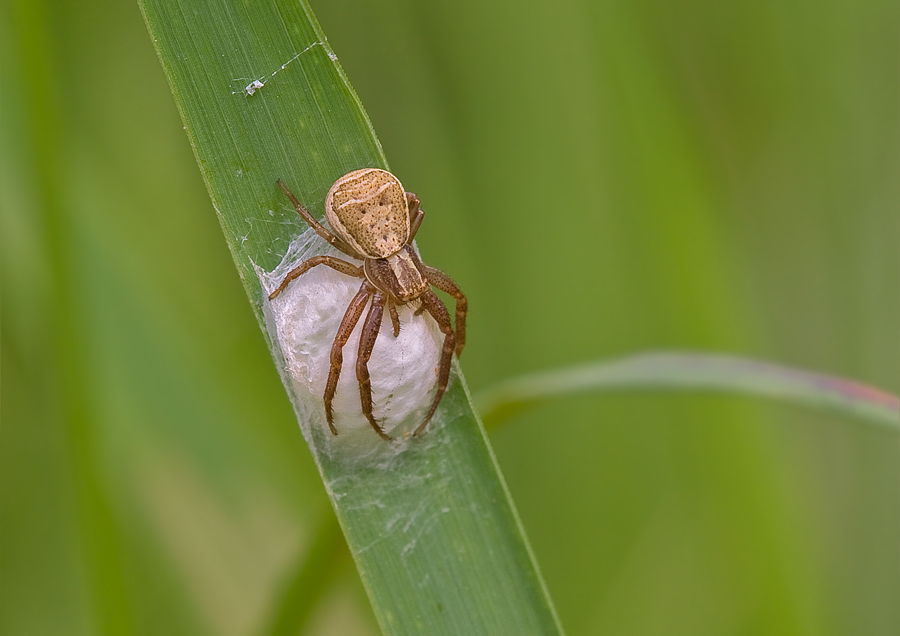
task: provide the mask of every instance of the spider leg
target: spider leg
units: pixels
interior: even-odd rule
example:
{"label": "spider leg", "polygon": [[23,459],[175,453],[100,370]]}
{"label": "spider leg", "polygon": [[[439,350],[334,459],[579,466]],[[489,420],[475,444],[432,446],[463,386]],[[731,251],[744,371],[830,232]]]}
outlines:
{"label": "spider leg", "polygon": [[456,300],[455,317],[456,343],[456,353],[458,357],[465,346],[466,334],[467,298],[450,277],[435,268],[424,266],[426,277],[431,284],[452,296]]}
{"label": "spider leg", "polygon": [[424,306],[430,315],[434,318],[445,337],[443,345],[438,374],[438,382],[437,391],[432,404],[422,424],[414,431],[413,435],[418,435],[427,425],[436,411],[439,403],[447,387],[455,343],[455,335],[451,324],[449,312],[439,298],[432,291],[428,290],[421,296]]}
{"label": "spider leg", "polygon": [[419,208],[420,201],[414,193],[406,192],[407,203],[410,221],[410,234],[406,243],[411,243],[420,227],[424,217],[424,211]]}
{"label": "spider leg", "polygon": [[318,222],[306,209],[281,179],[276,181],[284,193],[291,201],[297,211],[314,231],[331,245],[337,249],[354,258],[360,258],[359,254],[343,241]]}
{"label": "spider leg", "polygon": [[399,336],[400,332],[400,327],[399,316],[395,304],[392,300],[388,299],[387,303],[390,316],[392,323],[394,335],[395,338]]}
{"label": "spider leg", "polygon": [[382,292],[376,290],[364,324],[359,345],[356,369],[357,376],[359,384],[362,409],[364,414],[378,435],[387,441],[391,439],[377,422],[372,412],[372,395],[370,377],[367,365],[379,332],[380,325],[382,320],[385,297]]}
{"label": "spider leg", "polygon": [[342,320],[331,348],[330,358],[331,364],[324,395],[325,410],[327,422],[333,434],[337,436],[337,431],[333,423],[332,402],[335,394],[343,360],[342,349],[348,340],[354,328],[358,322],[373,289],[365,280],[349,305]]}
{"label": "spider leg", "polygon": [[352,276],[360,278],[364,278],[362,268],[332,256],[314,256],[307,260],[287,274],[279,286],[267,297],[271,300],[278,296],[287,286],[289,283],[307,271],[318,265],[326,265],[339,272]]}

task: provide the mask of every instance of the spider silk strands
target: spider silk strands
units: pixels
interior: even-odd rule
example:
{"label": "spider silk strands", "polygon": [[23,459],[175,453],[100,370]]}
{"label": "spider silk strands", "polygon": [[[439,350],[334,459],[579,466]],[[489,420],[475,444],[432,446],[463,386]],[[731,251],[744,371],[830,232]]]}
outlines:
{"label": "spider silk strands", "polygon": [[278,264],[289,243],[306,229],[301,219],[288,208],[275,180],[284,179],[315,216],[321,216],[323,199],[331,183],[354,168],[388,166],[365,113],[307,5],[291,1],[241,3],[206,0],[143,0],[140,5],[249,299],[282,375],[380,624],[385,634],[558,634],[562,632],[492,452],[456,367],[448,390],[425,435],[410,442],[386,444],[369,429],[367,437],[330,436],[321,413],[321,397],[298,394],[285,373],[283,352],[266,326],[265,303],[256,268],[269,272]]}

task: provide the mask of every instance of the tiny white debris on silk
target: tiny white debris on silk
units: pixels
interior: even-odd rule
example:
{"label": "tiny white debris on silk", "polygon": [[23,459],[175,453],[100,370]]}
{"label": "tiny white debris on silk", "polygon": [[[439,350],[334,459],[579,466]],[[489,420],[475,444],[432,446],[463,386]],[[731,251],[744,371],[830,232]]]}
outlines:
{"label": "tiny white debris on silk", "polygon": [[[244,87],[241,93],[248,97],[253,95],[258,91],[264,87],[267,82],[281,71],[286,69],[288,66],[302,55],[316,46],[325,46],[326,38],[321,41],[317,41],[311,44],[307,47],[294,55],[273,72],[269,74],[267,78],[257,78]],[[332,61],[337,61],[337,57],[330,50],[326,53]],[[238,94],[238,91],[232,91],[231,95]]]}

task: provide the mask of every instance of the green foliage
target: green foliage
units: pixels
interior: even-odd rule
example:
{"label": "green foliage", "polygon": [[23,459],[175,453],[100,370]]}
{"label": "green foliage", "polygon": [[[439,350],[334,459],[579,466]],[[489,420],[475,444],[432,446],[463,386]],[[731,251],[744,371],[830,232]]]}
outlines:
{"label": "green foliage", "polygon": [[477,403],[482,418],[488,427],[495,426],[522,410],[547,401],[584,393],[624,391],[670,391],[719,392],[757,396],[801,404],[820,409],[855,416],[860,420],[895,430],[900,426],[900,405],[896,396],[849,380],[812,373],[760,361],[732,356],[677,352],[652,352],[511,378],[491,387],[478,396]]}
{"label": "green foliage", "polygon": [[[506,631],[524,634],[560,634],[560,629],[483,431],[472,410],[461,376],[452,384],[422,438],[387,444],[365,429],[362,436],[348,433],[337,439],[325,430],[319,399],[304,407],[286,372],[286,384],[300,420],[311,430],[307,439],[384,634],[494,634]],[[147,0],[140,3],[228,242],[261,327],[265,330],[264,294],[253,266],[273,269],[280,257],[278,249],[300,233],[295,212],[267,215],[265,210],[277,210],[284,197],[274,183],[279,177],[299,185],[298,197],[314,202],[336,178],[358,167],[388,167],[363,109],[340,71],[325,37],[306,7],[293,1],[260,2],[236,8],[202,0],[173,3]],[[286,356],[269,332],[275,362],[283,367]],[[247,87],[233,86],[242,69],[248,70]]]}
{"label": "green foliage", "polygon": [[[315,3],[328,40],[370,115],[394,170],[429,213],[418,241],[426,262],[452,273],[470,297],[471,321],[463,369],[475,392],[512,376],[659,348],[729,352],[855,379],[898,392],[897,147],[897,3],[683,2],[355,2]],[[4,634],[255,634],[276,629],[296,581],[321,580],[305,623],[308,634],[376,634],[378,627],[345,551],[323,566],[305,558],[332,513],[239,281],[136,5],[10,0],[0,15],[2,143],[0,147],[0,348],[2,371],[0,453],[0,631]],[[569,634],[679,634],[892,635],[898,632],[900,482],[896,435],[830,416],[732,398],[640,394],[574,398],[535,409],[494,432],[491,439],[563,622]],[[269,66],[223,78],[222,92],[239,91]],[[266,244],[264,226],[249,235],[274,262],[283,243]],[[302,154],[289,159],[297,174],[315,165]],[[255,23],[255,38],[267,39],[278,23]],[[278,197],[261,179],[258,202]],[[222,50],[243,68],[242,51]]]}

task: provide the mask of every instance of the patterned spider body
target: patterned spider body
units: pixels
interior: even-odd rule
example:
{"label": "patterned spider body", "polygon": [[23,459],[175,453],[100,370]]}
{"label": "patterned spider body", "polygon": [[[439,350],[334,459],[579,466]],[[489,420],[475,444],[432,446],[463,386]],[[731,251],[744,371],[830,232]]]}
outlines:
{"label": "patterned spider body", "polygon": [[410,243],[410,201],[399,180],[386,170],[365,169],[349,173],[333,185],[325,199],[326,216],[335,233],[359,254],[365,256],[364,272],[368,281],[402,305],[421,296],[429,287],[421,261]]}
{"label": "patterned spider body", "polygon": [[326,216],[333,230],[357,252],[371,259],[387,258],[399,252],[408,241],[410,233],[410,221],[407,196],[399,180],[389,172],[377,169],[364,169],[349,173],[337,181],[330,189],[325,200]]}
{"label": "patterned spider body", "polygon": [[[317,233],[337,249],[363,262],[361,267],[331,256],[318,256],[310,258],[291,271],[269,296],[270,300],[276,298],[291,281],[317,265],[325,265],[344,274],[363,279],[360,289],[346,311],[331,349],[331,366],[324,396],[326,418],[332,433],[338,434],[333,421],[332,405],[343,360],[342,350],[365,308],[369,305],[360,341],[356,367],[362,410],[374,430],[384,439],[390,439],[372,413],[371,384],[367,364],[372,352],[386,305],[392,322],[394,337],[400,336],[400,325],[396,307],[410,303],[419,303],[416,315],[426,311],[437,323],[445,337],[438,370],[437,391],[427,415],[413,434],[421,433],[434,414],[447,386],[453,351],[460,355],[465,342],[466,297],[448,276],[423,264],[412,244],[424,216],[416,196],[405,191],[399,180],[391,173],[378,169],[363,169],[348,173],[336,181],[326,196],[325,209],[333,234],[314,219],[282,181],[277,181],[298,212]],[[444,303],[431,290],[431,285],[446,292],[456,299],[455,331]]]}

